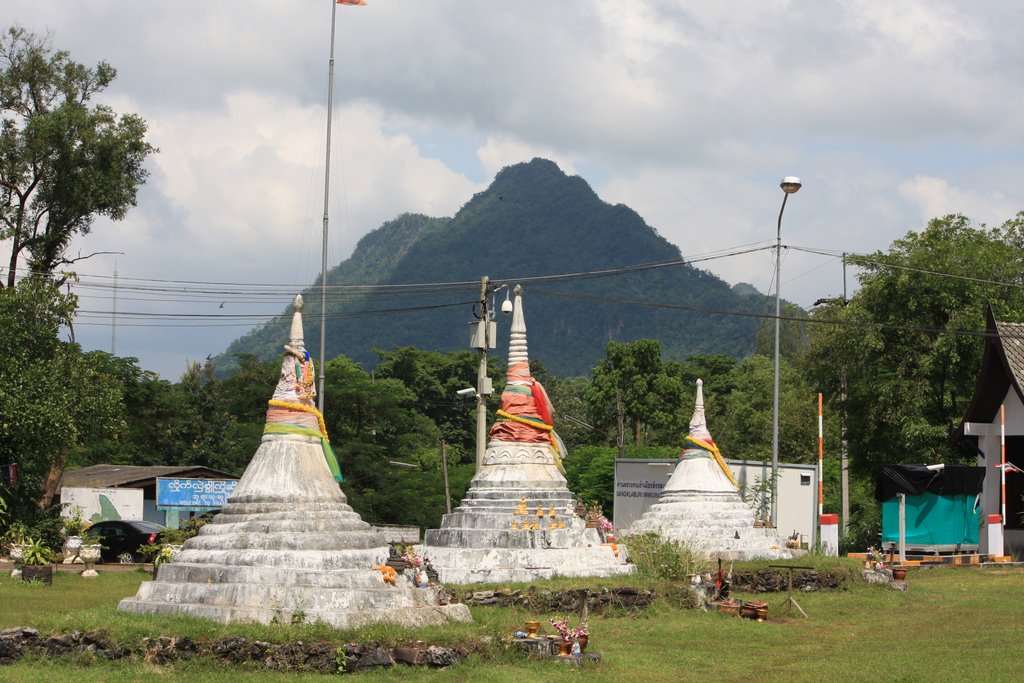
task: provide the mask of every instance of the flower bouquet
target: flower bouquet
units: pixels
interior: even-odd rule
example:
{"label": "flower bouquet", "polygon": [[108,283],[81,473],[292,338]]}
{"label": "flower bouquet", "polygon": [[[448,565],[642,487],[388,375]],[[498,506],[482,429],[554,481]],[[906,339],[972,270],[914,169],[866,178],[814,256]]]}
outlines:
{"label": "flower bouquet", "polygon": [[[582,623],[578,626],[570,628],[567,616],[557,620],[553,619],[549,620],[552,626],[558,633],[560,637],[560,643],[558,654],[561,656],[566,656],[572,654],[582,653],[585,649],[589,638],[589,631],[587,623]],[[578,648],[571,647],[574,642],[577,644]]]}
{"label": "flower bouquet", "polygon": [[415,569],[419,569],[423,564],[423,559],[417,555],[412,545],[406,545],[401,558],[406,562],[406,566]]}

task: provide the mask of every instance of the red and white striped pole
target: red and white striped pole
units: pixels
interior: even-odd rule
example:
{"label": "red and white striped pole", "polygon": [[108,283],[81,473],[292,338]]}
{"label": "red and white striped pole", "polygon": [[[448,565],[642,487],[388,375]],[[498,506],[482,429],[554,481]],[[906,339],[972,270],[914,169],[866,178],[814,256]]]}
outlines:
{"label": "red and white striped pole", "polygon": [[1006,467],[1005,422],[1005,403],[1000,408],[1000,428],[1001,466],[1001,509],[1002,523],[1005,529],[1006,511]]}
{"label": "red and white striped pole", "polygon": [[820,391],[818,394],[818,487],[818,504],[819,518],[823,513],[823,503],[824,499],[823,492],[823,396]]}

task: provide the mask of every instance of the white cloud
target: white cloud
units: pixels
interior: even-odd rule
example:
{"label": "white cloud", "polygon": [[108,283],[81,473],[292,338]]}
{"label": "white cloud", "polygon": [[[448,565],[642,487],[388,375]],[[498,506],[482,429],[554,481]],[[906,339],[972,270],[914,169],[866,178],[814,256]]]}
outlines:
{"label": "white cloud", "polygon": [[898,188],[900,194],[915,205],[923,224],[932,218],[952,214],[962,214],[972,219],[975,223],[984,223],[990,226],[996,226],[1013,217],[1019,211],[1024,210],[1024,203],[1021,196],[1010,197],[1000,191],[985,191],[955,187],[945,179],[919,175],[901,183]]}
{"label": "white cloud", "polygon": [[504,167],[539,157],[550,159],[558,164],[562,171],[569,175],[576,175],[577,173],[571,160],[564,157],[553,149],[527,144],[509,137],[499,136],[490,136],[477,151],[477,155],[487,175],[492,177]]}
{"label": "white cloud", "polygon": [[[879,250],[934,216],[957,210],[980,222],[998,224],[1024,207],[1024,120],[1012,114],[1024,108],[1024,45],[1017,35],[1024,9],[1004,2],[794,2],[788,0],[688,3],[669,0],[485,3],[437,0],[338,8],[330,261],[344,258],[363,234],[405,211],[450,216],[502,167],[541,155],[589,181],[606,201],[628,203],[688,256],[774,240],[782,175],[802,175],[806,187],[788,203],[782,237],[787,244],[842,251]],[[327,63],[331,4],[326,0],[182,0],[172,6],[99,0],[74,4],[9,0],[6,14],[33,31],[53,30],[53,43],[87,64],[108,59],[120,72],[104,99],[119,111],[137,111],[149,122],[152,142],[161,148],[137,208],[120,224],[101,222],[75,249],[121,251],[117,266],[124,276],[206,280],[308,282],[319,272]],[[201,360],[243,330],[199,328],[124,335],[126,352],[162,366],[176,353]],[[784,258],[783,293],[804,304],[842,288],[835,261],[791,251]],[[726,279],[771,287],[772,256],[767,252],[705,264]],[[111,273],[112,256],[89,260],[80,269]],[[161,302],[124,302],[124,307],[159,309]],[[108,344],[109,330],[95,329],[96,346]]]}

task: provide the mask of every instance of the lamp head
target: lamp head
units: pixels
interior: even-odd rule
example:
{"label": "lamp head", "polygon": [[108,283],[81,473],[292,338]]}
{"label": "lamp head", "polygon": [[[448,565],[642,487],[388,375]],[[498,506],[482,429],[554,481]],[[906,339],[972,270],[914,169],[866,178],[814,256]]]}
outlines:
{"label": "lamp head", "polygon": [[787,194],[795,194],[802,186],[799,177],[792,176],[788,176],[783,178],[780,184],[781,189]]}

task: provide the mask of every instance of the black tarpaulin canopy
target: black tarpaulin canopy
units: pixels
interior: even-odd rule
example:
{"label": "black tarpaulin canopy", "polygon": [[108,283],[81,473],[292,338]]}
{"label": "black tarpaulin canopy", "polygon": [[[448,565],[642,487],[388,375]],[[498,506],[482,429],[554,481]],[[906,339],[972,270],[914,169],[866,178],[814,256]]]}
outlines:
{"label": "black tarpaulin canopy", "polygon": [[911,495],[919,495],[927,491],[940,495],[978,495],[982,490],[985,474],[984,467],[948,466],[938,470],[929,469],[925,464],[912,464],[910,465],[882,465],[877,467],[876,486],[876,500],[881,501],[889,500],[900,493]]}

